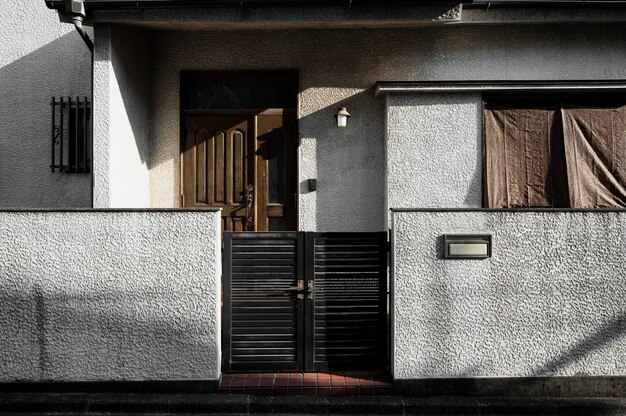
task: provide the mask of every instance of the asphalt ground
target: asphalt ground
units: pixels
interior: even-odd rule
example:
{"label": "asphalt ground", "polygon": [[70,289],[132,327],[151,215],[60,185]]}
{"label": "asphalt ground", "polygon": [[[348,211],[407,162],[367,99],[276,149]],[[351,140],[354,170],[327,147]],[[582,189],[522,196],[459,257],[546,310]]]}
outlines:
{"label": "asphalt ground", "polygon": [[0,393],[0,415],[46,415],[50,416],[67,415],[355,415],[385,415],[456,416],[465,415],[488,416],[528,416],[532,415],[555,416],[601,416],[626,415],[626,398],[568,398],[488,397],[444,397],[363,396],[347,397],[284,396],[271,397],[217,394],[146,394],[100,393],[96,394],[78,393]]}

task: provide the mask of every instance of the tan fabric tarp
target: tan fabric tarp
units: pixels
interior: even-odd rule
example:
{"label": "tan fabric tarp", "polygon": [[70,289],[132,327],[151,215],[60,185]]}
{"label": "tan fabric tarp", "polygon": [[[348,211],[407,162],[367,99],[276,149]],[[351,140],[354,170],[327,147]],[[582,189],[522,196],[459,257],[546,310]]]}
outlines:
{"label": "tan fabric tarp", "polygon": [[510,108],[489,104],[485,109],[485,206],[492,208],[535,207],[570,207],[581,208],[626,206],[626,107],[593,109],[569,106],[536,108]]}
{"label": "tan fabric tarp", "polygon": [[[553,152],[562,154],[562,147],[555,143],[555,137],[560,136],[560,132],[557,108],[515,109],[491,105],[485,108],[485,118],[486,144],[485,148],[486,164],[486,206],[504,208],[513,207],[548,207],[564,204],[562,190],[563,184],[557,187],[561,192],[554,193],[552,169]],[[556,177],[557,182],[563,179]]]}
{"label": "tan fabric tarp", "polygon": [[611,108],[579,108],[563,105],[561,112],[563,123],[563,130],[566,152],[567,174],[571,207],[582,208],[611,207],[626,207],[626,106]]}

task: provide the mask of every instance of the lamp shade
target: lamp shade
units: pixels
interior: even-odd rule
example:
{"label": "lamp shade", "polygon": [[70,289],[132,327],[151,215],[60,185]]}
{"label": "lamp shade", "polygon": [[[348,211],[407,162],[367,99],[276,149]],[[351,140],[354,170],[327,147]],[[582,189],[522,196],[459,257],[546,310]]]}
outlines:
{"label": "lamp shade", "polygon": [[345,106],[341,106],[335,115],[335,117],[337,121],[337,126],[340,127],[346,127],[347,125],[347,119],[351,116],[347,110]]}

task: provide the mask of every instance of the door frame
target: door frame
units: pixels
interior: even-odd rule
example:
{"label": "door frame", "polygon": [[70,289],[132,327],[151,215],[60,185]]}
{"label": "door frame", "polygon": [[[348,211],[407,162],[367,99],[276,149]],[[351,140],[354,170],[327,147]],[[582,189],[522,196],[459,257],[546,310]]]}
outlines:
{"label": "door frame", "polygon": [[[300,145],[299,124],[299,95],[300,87],[298,70],[272,70],[250,71],[218,71],[196,70],[181,70],[179,76],[179,190],[178,203],[179,207],[183,208],[184,181],[183,158],[185,134],[185,118],[189,116],[236,115],[246,115],[250,116],[263,115],[282,115],[286,112],[294,111],[294,139],[293,154],[288,156],[293,156],[293,178],[291,179],[293,188],[293,230],[287,231],[298,231],[300,227],[299,211],[300,207],[300,164],[299,149]],[[254,108],[232,109],[185,109],[185,100],[186,83],[191,78],[198,77],[235,76],[269,76],[282,76],[289,80],[298,92],[295,98],[295,108]],[[256,185],[256,171],[255,174],[255,189],[259,189]],[[286,199],[292,196],[286,195]]]}

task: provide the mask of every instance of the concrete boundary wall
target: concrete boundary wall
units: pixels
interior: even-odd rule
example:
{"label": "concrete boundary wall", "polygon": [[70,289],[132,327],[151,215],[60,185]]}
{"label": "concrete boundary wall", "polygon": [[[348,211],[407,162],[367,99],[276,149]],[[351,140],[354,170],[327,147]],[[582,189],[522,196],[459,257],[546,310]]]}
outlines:
{"label": "concrete boundary wall", "polygon": [[[392,319],[393,373],[396,380],[492,378],[497,377],[513,378],[610,376],[622,378],[626,373],[626,284],[626,211],[555,211],[407,210],[393,212]],[[442,255],[442,234],[490,233],[493,238],[493,256],[484,260],[443,260]]]}
{"label": "concrete boundary wall", "polygon": [[109,211],[94,210],[90,211],[0,211],[0,361],[0,382],[35,382],[167,380],[218,380],[220,373],[220,324],[221,244],[219,211]]}

